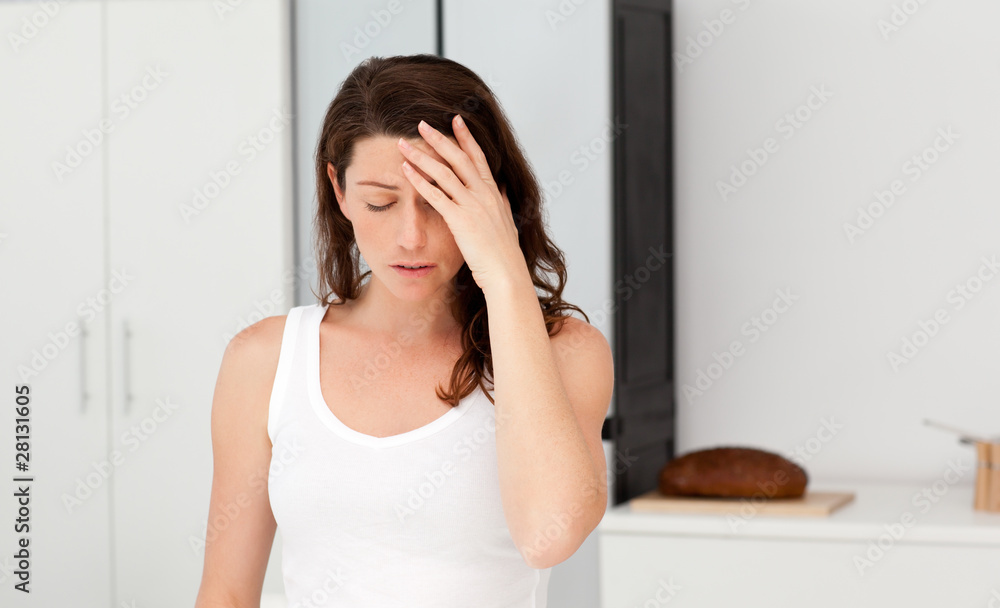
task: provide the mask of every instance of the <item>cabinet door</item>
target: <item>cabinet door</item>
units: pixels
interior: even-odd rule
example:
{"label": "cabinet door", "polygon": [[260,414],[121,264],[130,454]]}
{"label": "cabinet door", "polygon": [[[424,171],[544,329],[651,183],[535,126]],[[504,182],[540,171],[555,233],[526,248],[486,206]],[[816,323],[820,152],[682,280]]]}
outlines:
{"label": "cabinet door", "polygon": [[114,436],[127,437],[132,451],[116,483],[114,498],[114,544],[116,551],[116,603],[156,608],[193,605],[201,578],[212,475],[210,424],[211,402],[223,352],[232,334],[263,316],[284,313],[291,304],[291,256],[290,132],[286,3],[276,0],[245,2],[220,13],[230,3],[199,0],[130,1],[108,2],[108,87],[118,124],[111,140],[109,172],[111,270],[129,274],[128,285],[115,304],[111,317]]}
{"label": "cabinet door", "polygon": [[631,608],[637,606],[703,607],[708,606],[738,606],[748,608],[799,606],[822,608],[903,606],[917,608],[936,608],[944,606],[987,606],[1000,568],[1000,550],[995,546],[930,544],[902,542],[886,547],[881,557],[869,565],[863,565],[872,541],[788,539],[693,537],[629,534],[601,534],[600,539],[601,558],[601,607],[606,608]]}
{"label": "cabinet door", "polygon": [[[0,3],[0,26],[5,44],[0,53],[0,142],[0,276],[4,281],[0,294],[0,357],[2,404],[3,487],[0,502],[0,607],[109,606],[109,494],[118,472],[113,467],[114,441],[109,441],[105,384],[106,305],[114,299],[104,275],[103,175],[106,140],[99,130],[102,116],[100,3],[83,1],[72,3]],[[24,472],[14,469],[15,434],[24,430],[15,427],[15,386],[30,384],[30,462]],[[30,594],[14,589],[26,564]],[[28,489],[27,513],[19,513],[18,490]],[[22,539],[28,539],[26,563],[14,557]],[[25,518],[28,530],[15,530],[15,518]],[[13,480],[22,476],[34,479],[23,484]]]}

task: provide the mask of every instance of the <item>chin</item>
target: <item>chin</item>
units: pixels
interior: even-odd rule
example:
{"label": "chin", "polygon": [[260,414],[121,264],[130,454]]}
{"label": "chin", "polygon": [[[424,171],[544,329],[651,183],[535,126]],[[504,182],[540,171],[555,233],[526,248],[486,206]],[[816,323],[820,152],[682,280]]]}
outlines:
{"label": "chin", "polygon": [[[440,289],[441,285],[440,281],[423,279],[419,280],[410,279],[396,275],[388,277],[388,280],[383,281],[399,299],[415,301],[425,299],[431,296]],[[395,271],[390,268],[389,272],[395,275]]]}

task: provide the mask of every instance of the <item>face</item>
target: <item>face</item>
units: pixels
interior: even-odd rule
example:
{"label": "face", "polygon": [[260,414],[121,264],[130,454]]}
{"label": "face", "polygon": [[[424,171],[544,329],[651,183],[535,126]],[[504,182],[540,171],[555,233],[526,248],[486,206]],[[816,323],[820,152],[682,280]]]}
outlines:
{"label": "face", "polygon": [[[397,138],[382,136],[358,140],[355,144],[354,160],[346,170],[344,191],[338,187],[336,168],[328,164],[328,175],[333,185],[341,211],[352,223],[359,250],[372,270],[373,280],[378,280],[401,299],[412,300],[425,299],[450,283],[465,261],[443,217],[414,187],[403,174],[402,163],[405,159],[396,146]],[[423,276],[409,276],[393,267],[402,263],[433,264],[433,268]],[[445,165],[450,165],[420,137],[406,141]],[[413,167],[429,182],[436,185],[436,181],[419,168]]]}

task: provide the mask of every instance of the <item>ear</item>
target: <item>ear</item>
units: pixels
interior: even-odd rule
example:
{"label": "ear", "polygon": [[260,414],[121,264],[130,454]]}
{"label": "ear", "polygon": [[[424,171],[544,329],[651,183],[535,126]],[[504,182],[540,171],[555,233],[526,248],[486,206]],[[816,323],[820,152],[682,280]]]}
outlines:
{"label": "ear", "polygon": [[327,162],[327,173],[333,187],[338,204],[344,216],[349,220],[351,219],[347,210],[344,193],[340,189],[337,180],[337,173],[332,163]]}

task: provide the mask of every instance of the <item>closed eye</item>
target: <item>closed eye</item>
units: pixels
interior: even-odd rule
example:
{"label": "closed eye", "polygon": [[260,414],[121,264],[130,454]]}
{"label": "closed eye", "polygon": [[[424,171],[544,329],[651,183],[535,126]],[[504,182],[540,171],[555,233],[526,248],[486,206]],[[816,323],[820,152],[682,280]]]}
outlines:
{"label": "closed eye", "polygon": [[[396,203],[392,202],[385,205],[379,206],[372,205],[366,202],[366,207],[369,211],[376,212],[380,212],[385,211],[392,205]],[[424,200],[424,204],[430,206],[430,203]]]}

